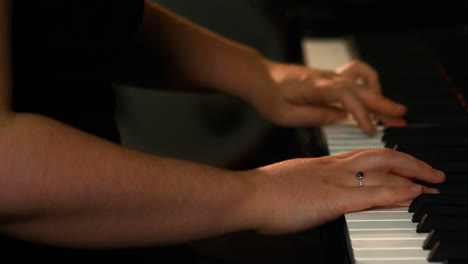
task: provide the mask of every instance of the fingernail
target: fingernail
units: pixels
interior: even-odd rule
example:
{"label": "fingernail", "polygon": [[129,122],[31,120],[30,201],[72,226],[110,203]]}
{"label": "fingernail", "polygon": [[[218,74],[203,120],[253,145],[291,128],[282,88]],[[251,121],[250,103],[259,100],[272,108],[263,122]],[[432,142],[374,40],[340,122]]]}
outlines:
{"label": "fingernail", "polygon": [[445,176],[446,176],[444,172],[434,169],[434,174],[438,176],[438,177],[445,178]]}

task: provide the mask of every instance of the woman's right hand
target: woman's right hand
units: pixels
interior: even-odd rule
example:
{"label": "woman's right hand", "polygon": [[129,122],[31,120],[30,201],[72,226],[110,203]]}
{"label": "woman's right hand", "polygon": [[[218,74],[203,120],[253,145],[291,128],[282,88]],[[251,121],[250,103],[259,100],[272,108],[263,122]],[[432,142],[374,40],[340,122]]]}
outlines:
{"label": "woman's right hand", "polygon": [[[445,180],[444,173],[415,158],[403,153],[389,149],[370,149],[366,150],[355,150],[333,156],[328,156],[317,158],[305,158],[288,160],[252,170],[246,172],[247,179],[255,189],[248,205],[249,214],[255,224],[252,228],[262,234],[279,234],[300,231],[316,226],[335,219],[348,212],[363,210],[371,207],[395,204],[409,201],[424,193],[439,193],[436,189],[425,188],[412,181],[417,180],[433,183],[439,183]],[[362,188],[357,176],[357,172],[364,172]]]}

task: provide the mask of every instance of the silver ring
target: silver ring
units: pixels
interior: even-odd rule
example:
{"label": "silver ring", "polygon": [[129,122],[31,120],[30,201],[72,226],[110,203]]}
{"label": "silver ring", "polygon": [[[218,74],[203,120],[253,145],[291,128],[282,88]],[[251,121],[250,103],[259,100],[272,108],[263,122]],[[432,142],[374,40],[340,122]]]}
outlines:
{"label": "silver ring", "polygon": [[356,176],[359,180],[360,187],[363,187],[363,182],[362,180],[364,176],[364,173],[360,171],[356,173]]}

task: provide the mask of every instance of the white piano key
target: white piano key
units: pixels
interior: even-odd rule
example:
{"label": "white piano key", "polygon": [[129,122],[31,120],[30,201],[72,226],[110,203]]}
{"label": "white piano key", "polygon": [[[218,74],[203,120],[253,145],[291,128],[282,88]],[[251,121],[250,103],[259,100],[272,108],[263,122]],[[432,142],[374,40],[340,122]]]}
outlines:
{"label": "white piano key", "polygon": [[403,249],[407,249],[420,250],[422,249],[422,245],[424,241],[423,239],[400,240],[394,239],[391,240],[387,239],[381,240],[351,240],[352,247],[354,250],[367,249],[380,250]]}
{"label": "white piano key", "polygon": [[323,128],[330,155],[335,155],[343,153],[349,151],[357,149],[384,148],[385,144],[380,140],[383,136],[383,128],[379,127],[375,133],[370,135],[364,133],[356,124],[349,123],[343,124],[340,123],[336,124],[330,125]]}
{"label": "white piano key", "polygon": [[355,150],[353,149],[350,148],[346,149],[341,149],[329,150],[330,155],[337,155],[351,150]]}
{"label": "white piano key", "polygon": [[411,259],[409,260],[357,260],[356,259],[355,264],[442,264],[442,262],[429,262],[428,260],[416,259]]}
{"label": "white piano key", "polygon": [[[348,118],[347,120],[341,121],[338,123],[330,124],[323,126],[324,129],[333,130],[340,130],[352,132],[360,132],[363,134],[365,134],[357,124],[353,118]],[[378,131],[382,131],[384,130],[384,126],[374,124],[375,130],[374,132]]]}
{"label": "white piano key", "polygon": [[378,134],[374,134],[370,135],[365,134],[358,126],[354,125],[355,126],[337,127],[339,126],[333,127],[326,127],[323,129],[326,135],[341,136],[351,136],[370,137],[377,137]]}
{"label": "white piano key", "polygon": [[388,211],[390,212],[378,212],[356,213],[350,213],[345,215],[346,221],[349,222],[354,222],[358,221],[362,222],[367,221],[407,221],[412,218],[412,213],[406,212],[394,212]]}
{"label": "white piano key", "polygon": [[337,126],[327,126],[322,128],[324,132],[328,132],[331,133],[330,136],[355,136],[373,138],[379,138],[379,135],[383,135],[383,129],[377,129],[371,134],[364,133],[361,129],[361,128],[356,125],[338,126],[341,124],[337,124]]}
{"label": "white piano key", "polygon": [[[353,133],[351,133],[348,131],[331,131],[325,130],[325,133],[327,136],[328,134],[327,139],[332,138],[340,138],[347,139],[362,138],[362,139],[369,138],[374,138],[374,136],[369,136],[362,133],[362,131],[357,131]],[[376,136],[375,136],[376,138],[378,137]]]}
{"label": "white piano key", "polygon": [[354,143],[354,142],[352,143],[345,144],[338,146],[329,146],[329,150],[350,149],[348,150],[361,149],[378,148],[382,148],[385,146],[383,145],[372,144],[366,143]]}
{"label": "white piano key", "polygon": [[369,213],[380,212],[384,213],[389,212],[408,212],[409,206],[407,205],[390,205],[386,206],[381,206],[370,208],[366,210],[362,211],[354,212],[351,213]]}
{"label": "white piano key", "polygon": [[351,53],[349,51],[347,40],[340,38],[304,38],[301,43],[302,48],[304,56],[305,65],[309,67],[315,67],[323,69],[334,70],[338,68],[351,61],[352,59]]}
{"label": "white piano key", "polygon": [[335,149],[329,150],[330,155],[337,155],[348,151],[360,149],[369,149],[373,148],[372,149],[378,148],[380,147],[376,147],[372,146],[373,147],[356,148],[345,148]]}
{"label": "white piano key", "polygon": [[371,222],[367,221],[363,222],[347,222],[348,230],[357,230],[355,231],[364,230],[412,230],[416,232],[417,223],[413,223],[409,218],[407,221],[375,221]]}
{"label": "white piano key", "polygon": [[[345,217],[355,264],[429,264],[427,257],[429,253],[422,249],[422,245],[428,234],[415,232],[417,224],[411,222],[412,214],[408,213],[408,206],[387,206],[383,207],[373,208],[364,211],[348,213]],[[321,128],[330,154],[334,155],[355,149],[382,148],[386,145],[381,141],[384,135],[382,126],[376,126],[376,131],[370,135],[363,132],[350,114],[348,119],[336,124],[326,125]],[[306,38],[301,42],[306,66],[333,70],[351,60],[347,41],[343,39],[318,39]]]}
{"label": "white piano key", "polygon": [[413,230],[353,230],[349,231],[350,240],[425,240],[429,233],[418,233]]}
{"label": "white piano key", "polygon": [[380,145],[384,145],[384,144],[380,139],[376,138],[355,138],[350,141],[350,139],[348,138],[335,138],[331,137],[333,138],[328,138],[328,144],[332,145],[330,146],[337,145],[341,145],[360,144],[365,144],[369,145],[371,144]]}
{"label": "white piano key", "polygon": [[374,140],[381,141],[381,138],[377,137],[371,137],[367,135],[363,135],[361,131],[361,133],[356,133],[350,134],[350,133],[332,132],[335,134],[328,134],[327,139],[330,140],[335,139],[354,140],[362,139],[363,140]]}
{"label": "white piano key", "polygon": [[375,250],[371,249],[354,249],[354,256],[356,260],[427,260],[428,254],[429,256],[429,251],[425,250],[417,249],[388,249],[390,250],[378,249]]}

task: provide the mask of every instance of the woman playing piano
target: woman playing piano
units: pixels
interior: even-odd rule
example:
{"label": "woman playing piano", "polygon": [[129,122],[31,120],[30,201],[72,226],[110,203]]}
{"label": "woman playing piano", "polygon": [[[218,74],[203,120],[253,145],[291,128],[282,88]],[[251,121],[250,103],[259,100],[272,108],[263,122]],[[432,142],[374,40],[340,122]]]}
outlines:
{"label": "woman playing piano", "polygon": [[[150,88],[162,75],[174,81],[183,81],[196,87],[239,97],[250,103],[271,122],[284,126],[306,126],[331,123],[344,118],[347,112],[352,114],[365,132],[372,132],[371,113],[389,126],[406,125],[401,118],[406,108],[381,96],[377,74],[371,67],[360,61],[355,61],[334,72],[274,62],[266,59],[253,49],[233,42],[200,27],[148,1],[139,0],[47,1],[22,1],[0,0],[0,168],[0,229],[3,234],[29,241],[72,248],[113,248],[158,246],[182,243],[241,230],[254,230],[260,233],[277,234],[300,231],[330,221],[350,211],[411,200],[424,192],[438,192],[415,184],[413,180],[440,182],[444,180],[443,173],[412,157],[389,149],[351,151],[340,155],[305,159],[293,159],[246,171],[232,171],[191,162],[147,154],[122,147],[118,143],[118,133],[112,117],[113,109],[111,81],[140,84]],[[362,186],[356,174],[363,171]],[[342,108],[329,106],[337,102],[341,103]],[[156,70],[165,70],[165,74],[156,74]]]}

